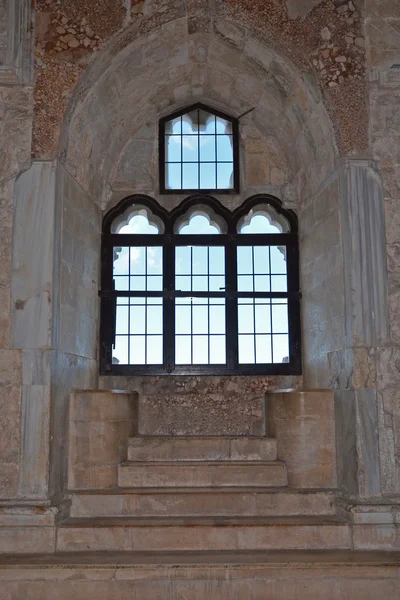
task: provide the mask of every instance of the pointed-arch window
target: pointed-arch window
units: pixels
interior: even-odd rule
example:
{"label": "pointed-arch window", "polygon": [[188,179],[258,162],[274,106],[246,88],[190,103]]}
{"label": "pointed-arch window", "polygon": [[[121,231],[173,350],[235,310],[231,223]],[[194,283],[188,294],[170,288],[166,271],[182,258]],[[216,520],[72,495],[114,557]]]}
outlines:
{"label": "pointed-arch window", "polygon": [[293,212],[284,210],[277,199],[267,196],[249,198],[241,208],[231,213],[216,200],[208,196],[190,197],[169,214],[150,198],[137,196],[126,199],[106,215],[103,225],[102,261],[101,352],[101,370],[103,374],[184,374],[191,373],[300,374],[300,332],[297,221]]}
{"label": "pointed-arch window", "polygon": [[175,113],[160,120],[159,129],[160,191],[164,193],[186,193],[200,190],[204,192],[235,193],[239,191],[238,127],[237,120],[225,114],[201,104],[197,104]]}

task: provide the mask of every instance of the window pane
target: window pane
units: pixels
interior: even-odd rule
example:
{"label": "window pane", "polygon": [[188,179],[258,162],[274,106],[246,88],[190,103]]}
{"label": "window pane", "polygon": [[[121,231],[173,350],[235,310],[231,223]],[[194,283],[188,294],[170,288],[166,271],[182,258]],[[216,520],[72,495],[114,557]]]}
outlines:
{"label": "window pane", "polygon": [[273,333],[288,333],[289,329],[288,328],[288,319],[287,304],[281,304],[273,303],[272,308],[272,315]]}
{"label": "window pane", "polygon": [[221,275],[225,273],[225,249],[222,247],[209,247],[209,254],[210,274]]}
{"label": "window pane", "polygon": [[162,334],[163,330],[163,311],[162,306],[147,306],[147,334]]}
{"label": "window pane", "polygon": [[128,306],[117,306],[116,315],[116,327],[115,332],[118,336],[118,334],[128,334],[128,310],[129,310]]}
{"label": "window pane", "polygon": [[269,246],[254,246],[254,272],[257,274],[265,274],[269,273]]}
{"label": "window pane", "polygon": [[225,277],[223,276],[210,276],[209,281],[209,286],[210,290],[208,291],[224,291],[225,289]]}
{"label": "window pane", "polygon": [[253,291],[254,291],[253,286],[253,278],[254,277],[245,275],[246,276],[240,275],[242,276],[238,276],[238,291],[246,292]]}
{"label": "window pane", "polygon": [[216,130],[218,134],[231,134],[232,132],[232,124],[231,122],[217,116],[216,121]]}
{"label": "window pane", "polygon": [[130,336],[130,364],[146,364],[145,357],[145,352],[146,336]]}
{"label": "window pane", "polygon": [[208,306],[194,306],[192,310],[193,310],[193,334],[208,334]]}
{"label": "window pane", "polygon": [[146,321],[145,316],[145,306],[130,306],[130,334],[144,334],[145,332]]}
{"label": "window pane", "polygon": [[191,248],[183,246],[177,246],[175,252],[176,260],[175,269],[177,275],[181,274],[185,274],[187,275],[191,273]]}
{"label": "window pane", "polygon": [[193,336],[193,364],[208,364],[208,336]]}
{"label": "window pane", "polygon": [[256,328],[256,333],[260,334],[265,333],[271,333],[271,311],[269,302],[266,299],[262,301],[266,303],[265,307],[264,305],[256,304],[255,308]]}
{"label": "window pane", "polygon": [[208,270],[208,254],[206,245],[202,247],[200,246],[194,246],[193,249],[193,273],[198,275],[203,274],[207,274]]}
{"label": "window pane", "polygon": [[146,278],[143,276],[132,276],[134,277],[130,277],[130,290],[133,291],[142,291],[146,289]]}
{"label": "window pane", "polygon": [[115,289],[117,290],[124,291],[128,291],[129,289],[129,277],[121,276],[116,276],[114,279],[115,285]]}
{"label": "window pane", "polygon": [[[201,162],[215,162],[216,158],[215,150],[216,150],[215,136],[211,135],[212,136],[207,135],[200,138],[200,158]],[[227,160],[232,160],[231,158]]]}
{"label": "window pane", "polygon": [[147,272],[150,274],[162,274],[162,247],[147,247]]}
{"label": "window pane", "polygon": [[286,251],[286,246],[279,247],[271,246],[271,269],[272,273],[277,274],[287,274]]}
{"label": "window pane", "polygon": [[256,335],[256,364],[268,363],[272,363],[271,340],[271,335]]}
{"label": "window pane", "polygon": [[233,155],[232,136],[218,135],[217,138],[217,159],[220,163],[221,161],[228,162],[233,162]]}
{"label": "window pane", "polygon": [[214,305],[210,307],[210,334],[225,334],[225,306],[214,306]]}
{"label": "window pane", "polygon": [[198,143],[198,135],[182,135],[183,161],[186,162],[198,162],[199,158]]}
{"label": "window pane", "polygon": [[198,110],[196,109],[182,116],[182,134],[192,134],[197,133],[198,129]]}
{"label": "window pane", "polygon": [[193,291],[208,291],[208,280],[207,276],[194,276],[193,279]]}
{"label": "window pane", "polygon": [[270,277],[268,276],[260,275],[256,275],[255,278],[255,291],[260,292],[266,292],[270,291]]}
{"label": "window pane", "polygon": [[166,122],[165,127],[165,132],[168,134],[180,134],[182,131],[181,120],[181,116]]}
{"label": "window pane", "polygon": [[217,189],[231,189],[233,186],[233,163],[217,163]]}
{"label": "window pane", "polygon": [[288,362],[289,356],[288,335],[273,335],[273,363],[279,363]]}
{"label": "window pane", "polygon": [[177,334],[191,334],[191,306],[186,306],[177,304],[175,310],[175,328]]}
{"label": "window pane", "polygon": [[156,276],[152,275],[147,277],[147,290],[150,291],[162,291],[163,287],[163,280],[162,276]]}
{"label": "window pane", "polygon": [[115,346],[112,351],[112,364],[128,364],[128,342],[129,340],[128,336],[116,336],[115,341]]}
{"label": "window pane", "polygon": [[129,248],[127,247],[119,248],[114,246],[114,254],[113,271],[114,275],[123,275],[128,273],[129,269]]}
{"label": "window pane", "polygon": [[238,309],[238,332],[241,334],[250,333],[254,333],[254,305],[245,305],[239,304]]}
{"label": "window pane", "polygon": [[183,189],[198,189],[198,163],[183,163]]}
{"label": "window pane", "polygon": [[176,364],[191,364],[192,360],[191,351],[191,337],[187,336],[176,336],[175,341],[176,346],[175,347],[176,356],[175,359]]}
{"label": "window pane", "polygon": [[147,364],[163,364],[163,340],[162,336],[151,336],[147,338]]}
{"label": "window pane", "polygon": [[226,340],[225,336],[210,336],[210,364],[222,364],[226,363]]}
{"label": "window pane", "polygon": [[255,360],[254,349],[254,335],[239,335],[239,364],[254,364]]}
{"label": "window pane", "polygon": [[176,290],[181,291],[190,291],[191,289],[191,277],[189,276],[176,276]]}
{"label": "window pane", "polygon": [[237,249],[238,274],[253,274],[252,250],[252,246],[239,246]]}
{"label": "window pane", "polygon": [[166,162],[181,162],[181,140],[182,140],[181,136],[174,135],[172,136],[166,136],[166,144],[165,142],[166,150]]}
{"label": "window pane", "polygon": [[215,125],[216,117],[208,112],[203,110],[199,110],[199,121],[200,125],[199,129],[200,131],[200,135],[211,134],[215,134]]}
{"label": "window pane", "polygon": [[287,280],[286,276],[283,276],[279,275],[277,276],[273,276],[271,277],[272,283],[272,287],[271,291],[276,292],[286,292],[287,290]]}
{"label": "window pane", "polygon": [[216,163],[206,163],[200,165],[200,189],[216,189]]}
{"label": "window pane", "polygon": [[181,178],[181,165],[179,164],[168,163],[166,166],[166,180],[165,185],[166,189],[182,189]]}

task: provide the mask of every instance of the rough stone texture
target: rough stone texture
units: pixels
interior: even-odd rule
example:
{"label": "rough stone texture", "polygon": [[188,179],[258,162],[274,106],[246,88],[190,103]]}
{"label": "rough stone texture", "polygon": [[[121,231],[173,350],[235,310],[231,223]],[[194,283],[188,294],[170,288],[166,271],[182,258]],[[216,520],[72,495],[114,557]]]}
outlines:
{"label": "rough stone texture", "polygon": [[114,390],[116,386],[139,392],[139,434],[146,435],[259,435],[265,434],[264,397],[267,391],[285,386],[296,387],[300,384],[301,378],[277,377],[225,377],[207,376],[197,377],[184,376],[176,377],[101,377],[101,386]]}
{"label": "rough stone texture", "polygon": [[6,59],[7,47],[7,33],[8,11],[8,0],[1,0],[0,3],[0,65],[5,63]]}

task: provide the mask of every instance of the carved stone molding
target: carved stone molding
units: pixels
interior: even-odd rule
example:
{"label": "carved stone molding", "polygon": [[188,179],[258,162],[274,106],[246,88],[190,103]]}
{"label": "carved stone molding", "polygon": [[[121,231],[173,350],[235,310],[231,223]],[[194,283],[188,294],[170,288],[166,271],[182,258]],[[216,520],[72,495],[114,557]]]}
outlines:
{"label": "carved stone molding", "polygon": [[0,65],[0,85],[31,85],[33,77],[34,11],[32,7],[32,0],[7,0],[7,40],[6,59],[4,63]]}

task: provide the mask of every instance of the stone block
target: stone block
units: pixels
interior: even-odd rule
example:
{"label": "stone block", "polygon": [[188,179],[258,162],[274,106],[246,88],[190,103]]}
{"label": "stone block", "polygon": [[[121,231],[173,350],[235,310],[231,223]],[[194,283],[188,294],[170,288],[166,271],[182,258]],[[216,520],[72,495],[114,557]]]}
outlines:
{"label": "stone block", "polygon": [[268,394],[266,401],[267,420],[270,434],[277,436],[278,459],[284,461],[287,465],[289,486],[304,488],[310,487],[333,488],[337,485],[334,398],[333,392],[328,390],[301,390],[277,392]]}
{"label": "stone block", "polygon": [[24,554],[45,553],[43,554],[53,553],[55,549],[55,529],[52,527],[26,527],[0,527],[0,554]]}

